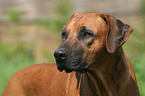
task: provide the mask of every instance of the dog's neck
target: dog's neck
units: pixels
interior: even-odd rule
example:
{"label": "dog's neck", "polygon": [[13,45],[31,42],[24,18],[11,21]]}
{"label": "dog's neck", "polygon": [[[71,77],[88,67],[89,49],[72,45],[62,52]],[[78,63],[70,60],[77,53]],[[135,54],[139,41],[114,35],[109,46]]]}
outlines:
{"label": "dog's neck", "polygon": [[[91,65],[90,69],[86,74],[82,74],[82,83],[85,83],[89,86],[93,86],[92,89],[93,90],[88,89],[93,92],[91,93],[99,96],[116,96],[116,95],[120,86],[120,83],[124,82],[129,74],[128,75],[129,70],[127,65],[125,61],[126,61],[125,58],[124,53],[122,48],[118,48],[120,49],[116,52],[112,54],[109,53],[104,56],[105,57],[99,58],[101,59],[95,62],[95,63]],[[83,81],[83,78],[85,78],[85,81]],[[82,85],[82,88],[81,90],[84,90]],[[116,93],[112,93],[112,92],[116,92]],[[93,96],[95,95],[90,95]],[[81,84],[83,85],[85,84]],[[81,91],[83,92],[85,91]]]}

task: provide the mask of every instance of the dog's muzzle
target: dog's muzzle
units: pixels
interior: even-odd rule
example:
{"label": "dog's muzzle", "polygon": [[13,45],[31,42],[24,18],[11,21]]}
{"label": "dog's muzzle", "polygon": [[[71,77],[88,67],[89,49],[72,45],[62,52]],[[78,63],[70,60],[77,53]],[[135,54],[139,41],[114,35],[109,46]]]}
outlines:
{"label": "dog's muzzle", "polygon": [[57,49],[54,53],[54,57],[55,57],[58,70],[62,72],[64,70],[69,73],[70,72],[72,71],[68,68],[66,66],[67,54],[68,54],[66,50],[62,49]]}
{"label": "dog's muzzle", "polygon": [[58,49],[54,52],[54,57],[55,57],[58,70],[62,72],[64,70],[68,73],[72,72],[73,71],[77,71],[82,72],[82,73],[87,71],[89,69],[89,65],[88,64],[83,62],[83,64],[81,61],[79,57],[77,56],[72,56],[72,53],[69,53],[68,55],[68,51],[62,48]]}

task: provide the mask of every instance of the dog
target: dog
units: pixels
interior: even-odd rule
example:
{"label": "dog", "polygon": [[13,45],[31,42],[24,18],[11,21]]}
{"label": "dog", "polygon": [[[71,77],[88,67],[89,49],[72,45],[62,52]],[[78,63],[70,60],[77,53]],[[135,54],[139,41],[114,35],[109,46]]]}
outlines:
{"label": "dog", "polygon": [[117,19],[110,15],[106,15],[98,13],[76,13],[71,16],[69,20],[64,27],[62,33],[62,43],[54,53],[55,58],[57,63],[43,64],[38,64],[30,66],[19,71],[15,74],[12,77],[8,82],[2,96],[139,96],[139,92],[133,68],[130,62],[127,58],[123,51],[122,46],[127,40],[130,34],[134,30],[130,26]]}

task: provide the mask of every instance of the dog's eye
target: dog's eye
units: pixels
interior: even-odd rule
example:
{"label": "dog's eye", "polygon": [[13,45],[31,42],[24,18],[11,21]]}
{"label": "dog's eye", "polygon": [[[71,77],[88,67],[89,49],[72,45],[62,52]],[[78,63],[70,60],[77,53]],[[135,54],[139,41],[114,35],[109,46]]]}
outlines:
{"label": "dog's eye", "polygon": [[66,32],[63,32],[62,34],[62,38],[65,42],[66,38],[67,40],[67,36]]}
{"label": "dog's eye", "polygon": [[62,33],[62,36],[65,37],[66,37],[66,33]]}
{"label": "dog's eye", "polygon": [[92,36],[92,34],[88,32],[85,32],[83,36],[88,37]]}

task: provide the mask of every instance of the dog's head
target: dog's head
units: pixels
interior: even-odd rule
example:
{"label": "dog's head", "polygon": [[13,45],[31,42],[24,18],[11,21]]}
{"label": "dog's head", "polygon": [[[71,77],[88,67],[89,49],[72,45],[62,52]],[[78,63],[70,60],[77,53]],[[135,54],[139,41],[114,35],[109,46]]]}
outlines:
{"label": "dog's head", "polygon": [[89,68],[90,65],[94,63],[97,59],[99,60],[103,55],[107,53],[110,54],[114,53],[128,38],[130,33],[132,32],[132,28],[131,28],[127,25],[123,23],[119,20],[114,18],[110,15],[107,15],[95,13],[76,13],[72,15],[70,19],[64,27],[62,33],[62,43],[59,47],[54,53],[54,55],[56,59],[57,66],[59,71],[61,71],[65,70],[66,72],[77,71],[82,72],[86,72]]}

